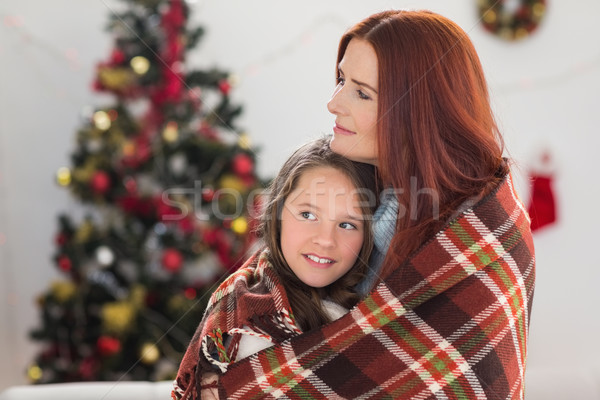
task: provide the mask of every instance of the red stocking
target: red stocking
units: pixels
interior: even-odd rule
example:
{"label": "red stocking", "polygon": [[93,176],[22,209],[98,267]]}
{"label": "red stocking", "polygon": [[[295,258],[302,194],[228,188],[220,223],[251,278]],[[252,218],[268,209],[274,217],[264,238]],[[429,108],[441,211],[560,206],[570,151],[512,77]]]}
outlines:
{"label": "red stocking", "polygon": [[[531,219],[531,230],[535,231],[556,221],[556,207],[553,189],[552,187],[553,173],[547,173],[531,172],[532,187],[531,200],[528,210]],[[542,156],[542,162],[547,167],[551,159],[547,153]]]}

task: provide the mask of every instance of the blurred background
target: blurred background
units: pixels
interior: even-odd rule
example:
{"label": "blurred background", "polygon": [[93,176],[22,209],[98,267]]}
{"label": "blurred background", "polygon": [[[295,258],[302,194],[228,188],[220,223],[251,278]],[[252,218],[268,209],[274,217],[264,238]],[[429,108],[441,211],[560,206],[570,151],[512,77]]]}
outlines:
{"label": "blurred background", "polygon": [[[290,153],[305,141],[331,132],[334,119],[325,107],[334,87],[335,61],[338,39],[349,26],[373,12],[391,8],[431,9],[457,22],[469,35],[479,53],[488,80],[492,102],[506,145],[506,155],[515,161],[514,174],[522,200],[528,205],[537,188],[540,202],[547,204],[549,189],[553,195],[556,217],[534,233],[537,262],[537,280],[531,319],[527,371],[546,371],[547,376],[565,380],[559,371],[567,369],[585,378],[600,391],[600,351],[596,343],[600,333],[600,295],[596,283],[600,281],[600,262],[594,256],[598,238],[600,182],[591,168],[600,147],[600,36],[597,31],[600,3],[594,0],[549,1],[539,27],[521,40],[508,40],[483,28],[477,0],[364,1],[352,0],[285,2],[270,0],[189,1],[190,23],[202,26],[206,31],[198,46],[187,54],[187,64],[199,68],[223,68],[230,72],[231,100],[244,108],[236,123],[247,135],[256,154],[256,174],[266,178],[273,176]],[[97,64],[112,52],[114,37],[105,30],[109,16],[123,5],[117,0],[3,0],[0,4],[0,348],[0,389],[29,382],[28,371],[39,348],[27,334],[40,323],[39,295],[62,273],[54,264],[57,216],[66,210],[76,214],[82,205],[55,182],[56,170],[69,165],[84,110],[111,102],[111,97],[93,90]],[[543,177],[539,187],[532,186],[533,179]]]}

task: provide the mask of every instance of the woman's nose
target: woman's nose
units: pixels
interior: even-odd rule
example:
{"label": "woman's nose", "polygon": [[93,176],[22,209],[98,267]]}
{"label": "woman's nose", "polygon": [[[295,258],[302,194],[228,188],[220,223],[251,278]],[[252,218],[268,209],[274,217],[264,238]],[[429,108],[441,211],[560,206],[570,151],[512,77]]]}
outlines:
{"label": "woman's nose", "polygon": [[336,87],[335,91],[330,99],[327,104],[328,111],[333,114],[337,115],[341,113],[341,94],[342,88],[340,87]]}

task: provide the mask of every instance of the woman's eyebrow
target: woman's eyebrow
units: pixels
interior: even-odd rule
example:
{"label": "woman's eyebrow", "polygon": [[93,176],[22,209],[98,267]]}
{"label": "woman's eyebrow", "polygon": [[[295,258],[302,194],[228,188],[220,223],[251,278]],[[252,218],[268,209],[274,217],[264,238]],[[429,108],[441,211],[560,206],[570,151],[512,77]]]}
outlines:
{"label": "woman's eyebrow", "polygon": [[[369,89],[375,93],[376,94],[378,94],[377,90],[376,90],[371,86],[368,84],[364,82],[359,81],[355,79],[351,79],[352,82],[360,86],[363,86]],[[338,65],[338,70],[342,76],[343,74],[344,76],[343,70]]]}

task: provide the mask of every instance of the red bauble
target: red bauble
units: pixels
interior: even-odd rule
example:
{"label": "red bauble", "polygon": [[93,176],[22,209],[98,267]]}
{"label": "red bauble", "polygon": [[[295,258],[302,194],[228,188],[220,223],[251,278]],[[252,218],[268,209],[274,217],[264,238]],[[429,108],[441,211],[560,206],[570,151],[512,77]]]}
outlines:
{"label": "red bauble", "polygon": [[111,180],[109,174],[104,171],[100,170],[100,171],[95,172],[91,179],[90,184],[93,191],[97,194],[101,195],[106,193],[109,189],[111,185]]}
{"label": "red bauble", "polygon": [[57,263],[60,269],[65,272],[69,272],[70,271],[72,267],[72,263],[69,257],[65,255],[63,255],[58,258]]}
{"label": "red bauble", "polygon": [[181,268],[183,261],[183,257],[181,253],[177,250],[173,248],[169,248],[164,250],[162,257],[162,261],[163,267],[167,270],[171,272],[177,272]]}
{"label": "red bauble", "polygon": [[222,93],[223,94],[227,96],[229,93],[231,89],[231,84],[226,79],[222,79],[218,84],[219,89]]}
{"label": "red bauble", "polygon": [[232,163],[232,170],[238,175],[242,176],[246,176],[251,174],[254,168],[254,163],[251,157],[245,153],[241,153],[233,157]]}
{"label": "red bauble", "polygon": [[66,233],[62,232],[58,234],[57,234],[55,238],[55,243],[59,246],[63,246],[67,243],[68,239],[68,235]]}
{"label": "red bauble", "polygon": [[113,355],[117,353],[121,350],[121,343],[119,339],[113,337],[107,336],[102,336],[98,338],[96,346],[98,351],[101,356],[107,357]]}
{"label": "red bauble", "polygon": [[125,60],[125,56],[124,52],[118,49],[114,49],[111,55],[111,64],[122,64]]}

